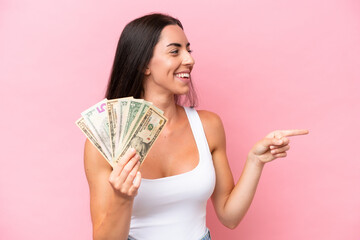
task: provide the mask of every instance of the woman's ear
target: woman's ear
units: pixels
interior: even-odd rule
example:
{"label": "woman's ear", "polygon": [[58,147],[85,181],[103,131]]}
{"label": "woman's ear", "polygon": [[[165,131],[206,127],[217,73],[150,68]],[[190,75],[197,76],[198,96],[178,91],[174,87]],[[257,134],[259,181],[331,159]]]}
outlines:
{"label": "woman's ear", "polygon": [[147,66],[144,73],[147,77],[148,76],[150,75],[150,70]]}

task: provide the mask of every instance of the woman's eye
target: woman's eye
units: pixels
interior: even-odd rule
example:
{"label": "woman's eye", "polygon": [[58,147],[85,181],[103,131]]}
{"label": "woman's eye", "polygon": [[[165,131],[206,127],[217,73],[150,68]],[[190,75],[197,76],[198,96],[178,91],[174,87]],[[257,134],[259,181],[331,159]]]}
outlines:
{"label": "woman's eye", "polygon": [[[179,50],[174,50],[170,51],[170,54],[176,55],[179,54]],[[190,50],[186,50],[190,53],[194,52],[193,51],[193,50],[188,49]]]}

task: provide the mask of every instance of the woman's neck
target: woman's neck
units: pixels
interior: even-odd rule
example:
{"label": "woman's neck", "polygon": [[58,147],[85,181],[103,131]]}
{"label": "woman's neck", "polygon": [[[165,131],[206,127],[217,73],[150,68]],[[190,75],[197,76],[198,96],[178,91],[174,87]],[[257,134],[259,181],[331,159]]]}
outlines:
{"label": "woman's neck", "polygon": [[176,103],[174,97],[174,95],[151,94],[146,94],[145,92],[145,96],[141,97],[147,101],[151,102],[157,107],[163,111],[164,111],[164,115],[168,120],[168,125],[171,125],[171,121],[172,122],[176,119],[178,115],[179,107]]}

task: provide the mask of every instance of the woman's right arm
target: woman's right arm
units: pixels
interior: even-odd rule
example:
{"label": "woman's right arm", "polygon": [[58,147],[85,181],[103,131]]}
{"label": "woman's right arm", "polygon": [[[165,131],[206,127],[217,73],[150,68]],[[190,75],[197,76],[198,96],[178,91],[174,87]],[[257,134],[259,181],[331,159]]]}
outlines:
{"label": "woman's right arm", "polygon": [[114,239],[118,240],[123,239],[128,239],[133,201],[141,182],[141,175],[138,171],[140,166],[139,157],[134,149],[129,149],[119,162],[113,169],[104,158],[92,144],[86,139],[84,155],[84,161],[85,171],[89,186],[90,192],[90,206],[93,229],[93,240],[106,239]]}

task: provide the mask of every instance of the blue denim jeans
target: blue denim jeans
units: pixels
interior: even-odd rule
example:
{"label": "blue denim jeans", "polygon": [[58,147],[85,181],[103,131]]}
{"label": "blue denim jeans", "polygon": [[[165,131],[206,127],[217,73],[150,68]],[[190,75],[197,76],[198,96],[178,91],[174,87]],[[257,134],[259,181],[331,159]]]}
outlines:
{"label": "blue denim jeans", "polygon": [[[211,240],[210,232],[208,228],[207,231],[205,235],[200,239],[198,240]],[[128,240],[135,240],[133,237],[132,239],[129,235]],[[139,240],[141,240],[140,238]]]}
{"label": "blue denim jeans", "polygon": [[211,240],[210,232],[208,228],[206,234],[199,240]]}

